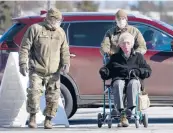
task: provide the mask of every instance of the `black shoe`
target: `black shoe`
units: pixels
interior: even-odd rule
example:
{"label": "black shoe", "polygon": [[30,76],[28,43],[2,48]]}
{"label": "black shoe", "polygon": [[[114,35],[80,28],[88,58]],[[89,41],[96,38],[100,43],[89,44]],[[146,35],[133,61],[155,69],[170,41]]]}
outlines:
{"label": "black shoe", "polygon": [[129,122],[125,114],[122,114],[120,118],[120,121],[117,126],[120,127],[128,127],[129,126]]}

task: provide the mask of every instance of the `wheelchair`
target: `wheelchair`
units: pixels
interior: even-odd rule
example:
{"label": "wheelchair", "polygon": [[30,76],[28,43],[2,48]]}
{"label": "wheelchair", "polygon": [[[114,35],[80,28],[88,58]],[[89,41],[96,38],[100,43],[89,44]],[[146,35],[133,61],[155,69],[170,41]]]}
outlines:
{"label": "wheelchair", "polygon": [[[103,86],[104,90],[102,91],[104,91],[103,96],[103,113],[98,113],[97,118],[97,123],[99,128],[101,128],[103,124],[108,124],[108,128],[111,128],[112,126],[112,122],[115,118],[116,119],[120,120],[120,116],[122,115],[112,115],[111,113],[113,109],[112,108],[112,102],[111,95],[112,91],[111,90],[111,86],[110,84],[106,84],[105,80],[103,80]],[[141,110],[139,110],[138,106],[139,106],[138,102],[139,96],[141,92],[139,91],[136,97],[136,103],[137,101],[136,105],[137,105],[135,108],[135,113],[133,113],[133,110],[131,116],[126,118],[129,120],[134,120],[135,122],[136,129],[137,128],[139,128],[139,125],[143,124],[143,125],[146,129],[148,126],[148,116],[145,112],[144,114]],[[103,63],[105,66],[108,62],[110,58],[108,55],[104,55],[103,59]],[[125,109],[126,110],[127,98],[125,94],[124,93],[123,100],[123,101]],[[108,97],[109,111],[110,112],[106,112],[106,96]],[[125,113],[125,111],[123,112],[121,113]],[[116,110],[116,105],[115,108]],[[130,73],[129,74],[130,76]]]}

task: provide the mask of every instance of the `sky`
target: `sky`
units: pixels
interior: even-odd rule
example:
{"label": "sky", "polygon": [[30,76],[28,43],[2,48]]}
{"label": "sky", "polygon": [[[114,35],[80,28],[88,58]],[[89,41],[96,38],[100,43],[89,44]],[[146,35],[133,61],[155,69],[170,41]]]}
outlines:
{"label": "sky", "polygon": [[[127,0],[129,1],[125,0],[122,1],[118,0],[93,0],[95,1],[99,1],[101,5],[101,7],[104,7],[105,3],[107,3],[107,1],[112,1],[116,2],[115,1],[124,3],[122,2],[128,2],[130,6],[131,5],[138,6],[138,2],[142,0]],[[173,1],[171,0],[147,0],[150,1],[154,1],[155,4],[160,4],[160,2],[167,1]]]}

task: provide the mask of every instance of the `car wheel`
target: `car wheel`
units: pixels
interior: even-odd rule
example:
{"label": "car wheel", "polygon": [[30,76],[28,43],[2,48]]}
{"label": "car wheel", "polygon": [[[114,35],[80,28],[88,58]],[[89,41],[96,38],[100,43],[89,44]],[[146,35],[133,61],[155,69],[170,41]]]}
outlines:
{"label": "car wheel", "polygon": [[76,112],[77,110],[77,106],[74,102],[73,105],[73,109],[69,117],[67,118],[71,118]]}
{"label": "car wheel", "polygon": [[60,87],[61,91],[61,96],[62,102],[64,106],[67,117],[69,118],[73,109],[73,99],[71,94],[67,87],[64,85],[62,83]]}

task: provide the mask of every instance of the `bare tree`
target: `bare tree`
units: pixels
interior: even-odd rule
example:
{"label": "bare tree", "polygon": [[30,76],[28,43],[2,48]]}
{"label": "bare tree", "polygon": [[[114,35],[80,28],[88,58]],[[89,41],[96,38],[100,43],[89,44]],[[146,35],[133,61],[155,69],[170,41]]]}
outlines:
{"label": "bare tree", "polygon": [[21,9],[24,11],[30,11],[34,9],[41,8],[45,7],[47,3],[47,1],[19,1],[21,6]]}
{"label": "bare tree", "polygon": [[79,1],[81,2],[76,2],[76,7],[78,10],[79,11],[98,11],[99,4],[93,1]]}
{"label": "bare tree", "polygon": [[56,7],[57,8],[61,10],[62,11],[73,11],[74,6],[73,3],[75,2],[67,1],[56,1],[55,5]]}
{"label": "bare tree", "polygon": [[10,25],[11,27],[12,21],[11,22],[12,15],[12,5],[14,5],[14,2],[10,1],[0,1],[0,34],[2,34]]}

